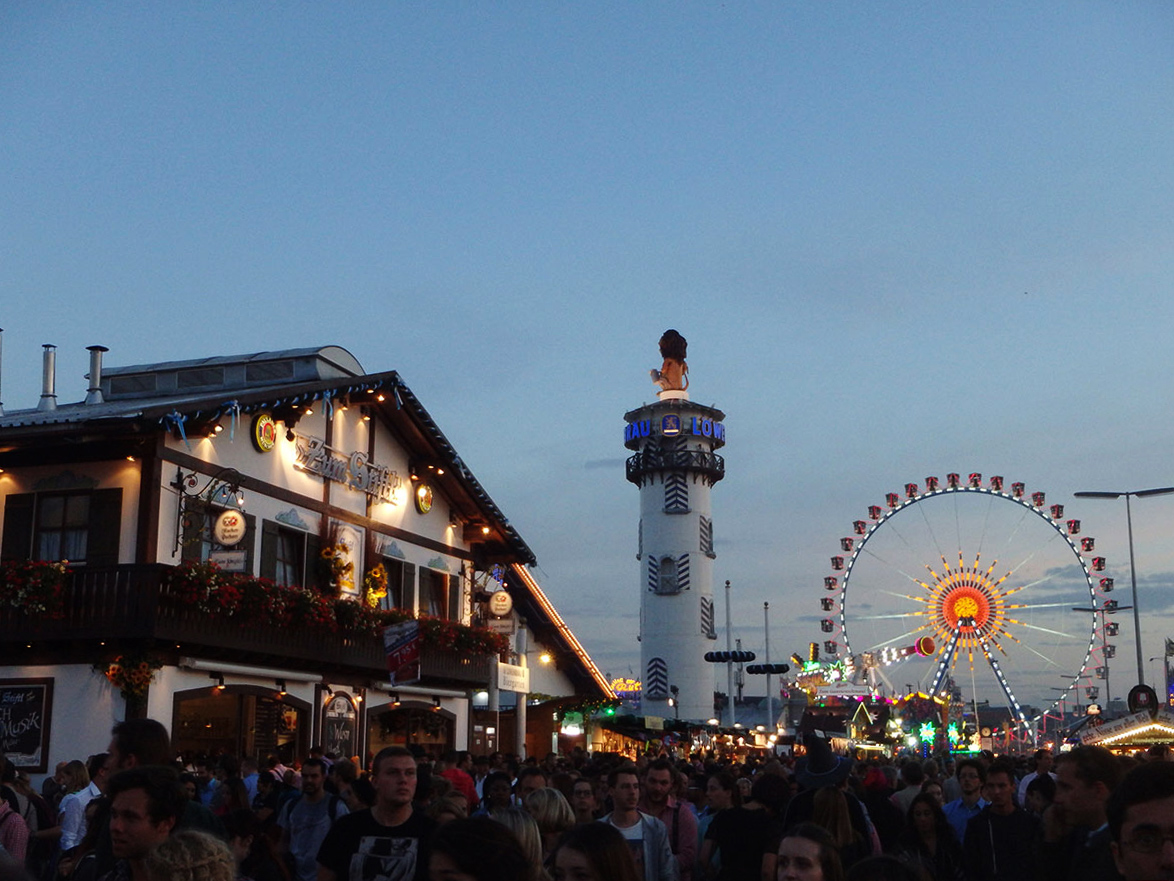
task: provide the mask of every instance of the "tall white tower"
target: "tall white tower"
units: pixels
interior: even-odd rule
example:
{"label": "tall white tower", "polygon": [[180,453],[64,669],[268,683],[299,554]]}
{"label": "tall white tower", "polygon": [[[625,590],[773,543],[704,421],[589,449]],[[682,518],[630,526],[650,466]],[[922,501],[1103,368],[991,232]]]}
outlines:
{"label": "tall white tower", "polygon": [[[713,665],[703,659],[716,637],[713,590],[714,544],[710,498],[712,486],[724,477],[724,458],[714,452],[725,444],[724,412],[691,402],[683,389],[659,390],[657,401],[626,413],[625,446],[635,452],[626,462],[626,478],[640,488],[641,510],[637,556],[640,561],[642,708],[646,714],[701,721],[713,717]],[[676,688],[677,707],[668,706]]]}

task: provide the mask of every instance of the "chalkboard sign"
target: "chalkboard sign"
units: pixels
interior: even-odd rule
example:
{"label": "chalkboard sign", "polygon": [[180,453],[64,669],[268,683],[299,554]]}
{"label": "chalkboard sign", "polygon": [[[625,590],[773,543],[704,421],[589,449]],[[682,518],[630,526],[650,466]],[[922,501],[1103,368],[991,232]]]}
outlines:
{"label": "chalkboard sign", "polygon": [[48,769],[48,757],[53,688],[54,678],[31,678],[27,679],[0,679],[0,750],[16,768],[32,773],[45,773]]}
{"label": "chalkboard sign", "polygon": [[349,757],[357,753],[357,715],[355,707],[350,698],[342,694],[335,694],[327,704],[324,713],[324,739],[326,752],[342,757]]}

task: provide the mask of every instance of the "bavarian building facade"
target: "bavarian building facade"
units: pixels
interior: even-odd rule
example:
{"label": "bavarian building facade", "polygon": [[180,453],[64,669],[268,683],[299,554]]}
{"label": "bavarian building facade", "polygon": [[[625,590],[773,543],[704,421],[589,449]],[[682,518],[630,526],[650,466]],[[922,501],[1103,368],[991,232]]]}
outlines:
{"label": "bavarian building facade", "polygon": [[[559,742],[555,717],[564,710],[613,698],[605,680],[530,574],[535,556],[464,463],[415,395],[395,372],[368,374],[349,352],[336,346],[103,369],[103,347],[91,347],[89,389],[79,403],[57,404],[53,347],[46,346],[42,395],[36,407],[0,413],[0,741],[17,765],[38,773],[103,749],[114,721],[143,714],[169,726],[176,750],[188,756],[223,753],[292,759],[318,743],[338,755],[366,757],[386,745],[545,753]],[[528,693],[546,701],[527,724]],[[393,646],[384,638],[391,624],[402,640]]]}

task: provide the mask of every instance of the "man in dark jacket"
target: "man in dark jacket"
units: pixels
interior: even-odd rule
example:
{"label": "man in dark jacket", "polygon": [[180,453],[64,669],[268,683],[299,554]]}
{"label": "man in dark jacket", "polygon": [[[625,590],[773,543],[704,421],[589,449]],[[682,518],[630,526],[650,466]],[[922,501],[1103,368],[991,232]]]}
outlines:
{"label": "man in dark jacket", "polygon": [[1014,803],[1015,784],[1012,765],[997,761],[987,769],[985,795],[990,803],[967,823],[963,847],[967,874],[970,881],[1033,881],[1037,878],[1035,848],[1039,838],[1039,819]]}

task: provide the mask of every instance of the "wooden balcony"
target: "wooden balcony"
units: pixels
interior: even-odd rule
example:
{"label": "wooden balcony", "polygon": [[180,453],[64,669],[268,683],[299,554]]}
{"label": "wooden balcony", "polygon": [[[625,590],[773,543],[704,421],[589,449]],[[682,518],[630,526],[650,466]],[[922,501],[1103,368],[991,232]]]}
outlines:
{"label": "wooden balcony", "polygon": [[[126,565],[70,571],[64,593],[64,616],[52,619],[0,607],[0,647],[9,646],[3,653],[22,663],[48,663],[99,659],[101,642],[124,649],[132,645],[148,647],[162,656],[193,655],[249,664],[380,680],[388,675],[382,639],[370,635],[275,626],[263,620],[216,619],[181,601],[170,590],[164,577],[171,567],[160,565]],[[421,660],[421,684],[456,687],[487,687],[491,673],[491,658],[424,645]]]}

